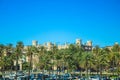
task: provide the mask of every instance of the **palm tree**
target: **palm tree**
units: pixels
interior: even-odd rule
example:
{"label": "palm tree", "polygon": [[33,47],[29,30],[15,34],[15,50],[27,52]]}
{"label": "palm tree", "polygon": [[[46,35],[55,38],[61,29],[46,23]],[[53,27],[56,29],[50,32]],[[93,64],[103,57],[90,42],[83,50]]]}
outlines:
{"label": "palm tree", "polygon": [[66,49],[61,49],[60,51],[59,49],[59,54],[61,57],[61,69],[63,72],[64,73],[65,66],[66,62]]}
{"label": "palm tree", "polygon": [[111,55],[110,57],[111,53],[111,50],[107,47],[106,47],[102,49],[106,52],[104,53],[108,56],[105,58],[109,59],[107,61],[107,65],[105,69],[106,69],[107,72],[111,66]]}
{"label": "palm tree", "polygon": [[[8,54],[7,47],[1,44],[0,47],[0,65],[2,69],[2,73],[5,73],[6,70],[8,70],[7,67],[11,65],[11,61],[10,54]],[[3,75],[4,75],[5,74],[3,74]]]}
{"label": "palm tree", "polygon": [[93,69],[95,67],[94,62],[94,56],[90,51],[88,54],[87,60],[88,58],[88,68],[90,71],[90,76],[91,74],[91,69]]}
{"label": "palm tree", "polygon": [[61,54],[60,56],[61,52],[59,49],[55,55],[54,54],[55,58],[55,64],[57,68],[57,73],[58,75],[58,70],[59,72],[61,65],[62,67],[62,62],[61,64],[62,60],[61,61],[62,57]]}
{"label": "palm tree", "polygon": [[[114,54],[112,56],[113,62],[112,66],[113,70],[113,76],[114,74],[114,69],[115,67],[119,68],[118,64],[119,66],[119,58],[120,52],[120,48],[119,44],[114,44],[112,48],[112,53],[110,54]],[[119,70],[119,69],[118,68],[118,70]]]}
{"label": "palm tree", "polygon": [[29,56],[29,69],[28,74],[30,77],[30,72],[32,69],[32,64],[33,58],[33,54],[37,52],[38,51],[36,47],[34,46],[28,46],[26,51],[27,53],[28,58]]}
{"label": "palm tree", "polygon": [[96,67],[95,68],[96,72],[97,70],[97,75],[100,70],[100,58],[98,58],[100,54],[100,50],[101,50],[99,46],[97,44],[93,49],[92,54],[93,52],[94,59],[95,63],[94,61]]}
{"label": "palm tree", "polygon": [[108,55],[104,48],[102,49],[101,49],[99,57],[98,56],[99,60],[100,72],[101,77],[102,75],[103,69],[106,69],[107,65],[108,67],[109,58],[108,60]]}
{"label": "palm tree", "polygon": [[119,77],[120,73],[120,52],[119,54],[118,52],[116,61],[117,65],[116,63],[117,69],[117,73]]}
{"label": "palm tree", "polygon": [[109,49],[105,47],[106,48],[99,48],[99,46],[97,46],[93,49],[94,63],[95,67],[94,67],[97,71],[97,75],[99,71],[101,76],[102,76],[103,68],[105,71],[108,67],[109,69],[109,61],[110,63],[109,58],[110,50]]}
{"label": "palm tree", "polygon": [[82,77],[82,72],[81,74],[82,71],[81,66],[82,68],[81,63],[82,65],[81,61],[82,57],[82,53],[84,53],[84,49],[82,47],[78,46],[76,46],[77,50],[76,54],[75,52],[75,57],[73,57],[77,60],[75,60],[77,64],[78,62],[78,65],[80,70],[80,74]]}
{"label": "palm tree", "polygon": [[[8,71],[7,67],[11,65],[11,61],[9,57],[7,56],[3,56],[2,59],[3,71],[4,74],[7,69]],[[5,78],[5,75],[4,76]]]}
{"label": "palm tree", "polygon": [[81,61],[80,61],[82,69],[83,68],[85,68],[86,72],[86,76],[88,77],[88,70],[91,69],[92,65],[93,67],[93,62],[94,58],[93,60],[93,54],[90,52],[85,52],[83,53],[82,54]]}
{"label": "palm tree", "polygon": [[55,45],[54,44],[51,50],[52,54],[52,59],[53,63],[52,67],[53,65],[52,69],[53,67],[53,72],[55,68],[56,67],[55,62],[56,61],[55,56],[57,54],[58,50],[57,46]]}
{"label": "palm tree", "polygon": [[117,67],[117,63],[114,63],[118,60],[116,60],[119,54],[120,50],[119,44],[114,44],[112,48],[112,54],[111,52],[112,56],[112,61],[113,61],[112,65],[113,71],[113,76],[114,74],[114,69],[116,65]]}
{"label": "palm tree", "polygon": [[[23,53],[23,50],[24,46],[23,42],[19,41],[21,42],[17,42],[16,49],[15,48],[16,61],[16,74],[17,74],[18,68],[18,60],[22,57]],[[16,76],[17,79],[17,75]]]}
{"label": "palm tree", "polygon": [[77,49],[75,44],[70,44],[69,47],[66,52],[67,56],[66,55],[67,59],[66,58],[68,65],[67,69],[68,68],[67,72],[68,71],[70,70],[74,70],[78,67],[76,67],[77,64],[75,60],[76,60],[75,56],[76,58],[75,54],[77,53]]}
{"label": "palm tree", "polygon": [[14,49],[12,44],[8,44],[6,47],[6,53],[10,61],[10,63],[11,69],[10,69],[12,73],[13,67],[13,63],[15,59],[15,56],[12,55],[14,55],[13,52],[14,54]]}
{"label": "palm tree", "polygon": [[0,67],[3,75],[4,71],[4,66],[5,64],[3,60],[5,47],[3,44],[0,44]]}
{"label": "palm tree", "polygon": [[[44,69],[45,66],[46,68],[46,62],[47,58],[45,57],[47,57],[45,53],[46,53],[46,50],[44,46],[41,46],[40,45],[38,54],[39,60],[38,67],[39,65],[40,69],[42,69],[42,74],[44,74],[45,67]],[[42,77],[42,80],[44,79],[43,75]]]}
{"label": "palm tree", "polygon": [[[52,51],[46,51],[45,49],[46,58],[47,56],[46,60],[47,64],[46,63],[47,67],[47,68],[49,72],[49,76],[52,69],[53,64],[52,59],[53,55],[52,57]],[[41,55],[41,57],[42,57],[42,56]]]}

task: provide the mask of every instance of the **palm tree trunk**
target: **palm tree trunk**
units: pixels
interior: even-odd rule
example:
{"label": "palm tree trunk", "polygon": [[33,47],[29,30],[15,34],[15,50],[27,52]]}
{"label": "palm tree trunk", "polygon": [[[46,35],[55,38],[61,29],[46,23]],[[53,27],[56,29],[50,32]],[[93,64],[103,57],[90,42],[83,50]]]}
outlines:
{"label": "palm tree trunk", "polygon": [[90,65],[90,76],[91,74],[91,63]]}
{"label": "palm tree trunk", "polygon": [[3,66],[3,72],[2,70],[3,79],[5,80],[5,66]]}
{"label": "palm tree trunk", "polygon": [[64,63],[63,61],[63,67],[62,65],[63,68],[62,69],[64,74]]}
{"label": "palm tree trunk", "polygon": [[10,69],[11,67],[10,71],[12,74],[12,66],[13,68],[12,64],[11,66]]}
{"label": "palm tree trunk", "polygon": [[57,73],[56,80],[57,80],[58,74],[58,64],[57,66]]}
{"label": "palm tree trunk", "polygon": [[79,75],[82,76],[82,72],[80,67]]}
{"label": "palm tree trunk", "polygon": [[69,71],[69,65],[67,68],[67,74]]}
{"label": "palm tree trunk", "polygon": [[99,74],[100,66],[99,61],[98,63],[97,67],[98,65],[97,72],[97,76]]}
{"label": "palm tree trunk", "polygon": [[10,69],[11,67],[10,71],[12,74],[13,67],[12,62],[14,61],[11,61],[11,64]]}
{"label": "palm tree trunk", "polygon": [[50,66],[49,68],[49,77],[50,75]]}
{"label": "palm tree trunk", "polygon": [[86,75],[88,79],[88,67],[86,67],[86,73],[87,71]]}
{"label": "palm tree trunk", "polygon": [[102,65],[100,65],[100,79],[102,76]]}
{"label": "palm tree trunk", "polygon": [[113,75],[114,77],[114,73],[115,61],[115,55],[113,58],[113,68],[112,66],[113,70]]}
{"label": "palm tree trunk", "polygon": [[18,55],[17,53],[16,65],[16,71],[15,80],[17,79],[17,75],[18,67]]}
{"label": "palm tree trunk", "polygon": [[119,76],[119,67],[120,69],[119,65],[120,64],[117,65],[118,73],[117,75]]}
{"label": "palm tree trunk", "polygon": [[42,80],[44,80],[44,69],[43,67],[42,74]]}
{"label": "palm tree trunk", "polygon": [[86,56],[86,73],[87,71],[86,75],[88,79],[88,60]]}
{"label": "palm tree trunk", "polygon": [[32,66],[32,52],[30,55],[30,60],[29,71],[28,75],[30,79],[30,73]]}

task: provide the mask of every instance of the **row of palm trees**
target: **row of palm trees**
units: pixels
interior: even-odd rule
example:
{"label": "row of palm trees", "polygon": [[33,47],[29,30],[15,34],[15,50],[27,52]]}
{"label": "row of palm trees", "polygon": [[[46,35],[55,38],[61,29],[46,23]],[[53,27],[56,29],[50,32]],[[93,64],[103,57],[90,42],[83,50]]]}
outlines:
{"label": "row of palm trees", "polygon": [[[25,49],[24,50],[24,46],[23,42],[17,42],[16,46],[15,47],[10,44],[6,45],[0,44],[0,63],[1,71],[4,73],[6,69],[4,68],[8,67],[8,70],[12,71],[13,69],[13,64],[14,60],[16,63],[16,67],[15,69],[17,73],[18,67],[18,62],[22,57],[23,56],[29,57],[29,62],[25,62],[23,63],[25,68],[23,69],[28,69],[29,74],[30,76],[30,71],[31,71],[33,67],[33,63],[39,71],[40,69],[44,74],[44,70],[48,70],[49,72],[54,70],[55,66],[57,69],[55,70],[60,71],[67,72],[71,72],[77,70],[79,70],[80,74],[84,73],[83,72],[83,70],[86,74],[87,77],[89,71],[91,75],[92,72],[96,72],[96,74],[98,74],[102,75],[103,72],[109,72],[113,74],[113,75],[118,74],[119,76],[120,70],[120,45],[118,44],[114,44],[111,48],[111,49],[107,47],[101,48],[99,46],[95,46],[92,50],[93,51],[84,51],[86,50],[82,47],[76,44],[71,44],[70,43],[69,48],[59,50],[56,45],[52,45],[54,46],[50,49],[52,50],[47,50],[46,47],[42,46],[38,47],[33,46],[29,46]],[[35,65],[35,63],[32,56],[37,55],[38,61]],[[57,73],[59,73],[58,71]]]}

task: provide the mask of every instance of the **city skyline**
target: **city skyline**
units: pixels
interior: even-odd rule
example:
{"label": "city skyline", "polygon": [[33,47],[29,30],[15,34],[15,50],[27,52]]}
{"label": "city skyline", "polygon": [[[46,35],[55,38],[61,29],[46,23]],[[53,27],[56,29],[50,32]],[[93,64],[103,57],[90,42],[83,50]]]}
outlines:
{"label": "city skyline", "polygon": [[0,43],[5,44],[11,43],[15,45],[18,41],[22,41],[26,45],[31,45],[32,40],[38,40],[40,44],[44,43],[45,42],[50,42],[63,43],[65,42],[74,43],[75,39],[78,38],[82,39],[84,44],[87,40],[91,40],[93,42],[93,46],[98,45],[102,47],[107,46],[112,46],[116,42],[120,43],[120,37],[119,39],[120,33],[119,31],[120,27],[120,1],[118,0],[91,0],[93,1],[85,0],[86,1],[80,0],[62,0],[58,1],[54,0],[51,1],[47,0],[42,1],[36,0],[35,1],[29,0],[19,0],[21,1],[13,0],[12,1],[6,0],[1,0],[0,3],[0,25],[1,29],[0,34]]}

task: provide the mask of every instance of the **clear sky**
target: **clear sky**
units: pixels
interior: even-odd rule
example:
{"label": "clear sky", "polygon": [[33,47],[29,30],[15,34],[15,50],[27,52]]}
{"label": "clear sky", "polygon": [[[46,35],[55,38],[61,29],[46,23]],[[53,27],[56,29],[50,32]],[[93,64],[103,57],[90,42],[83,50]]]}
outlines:
{"label": "clear sky", "polygon": [[87,40],[91,40],[93,41],[93,45],[97,45],[104,46],[113,45],[116,41],[120,43],[120,0],[0,0],[0,43],[7,44],[7,43],[11,43],[16,44],[17,41],[23,41],[25,45],[31,44],[32,40],[38,40],[40,44],[50,41],[53,42],[61,43],[67,42],[74,43],[76,38],[78,38],[82,39],[84,44]]}

